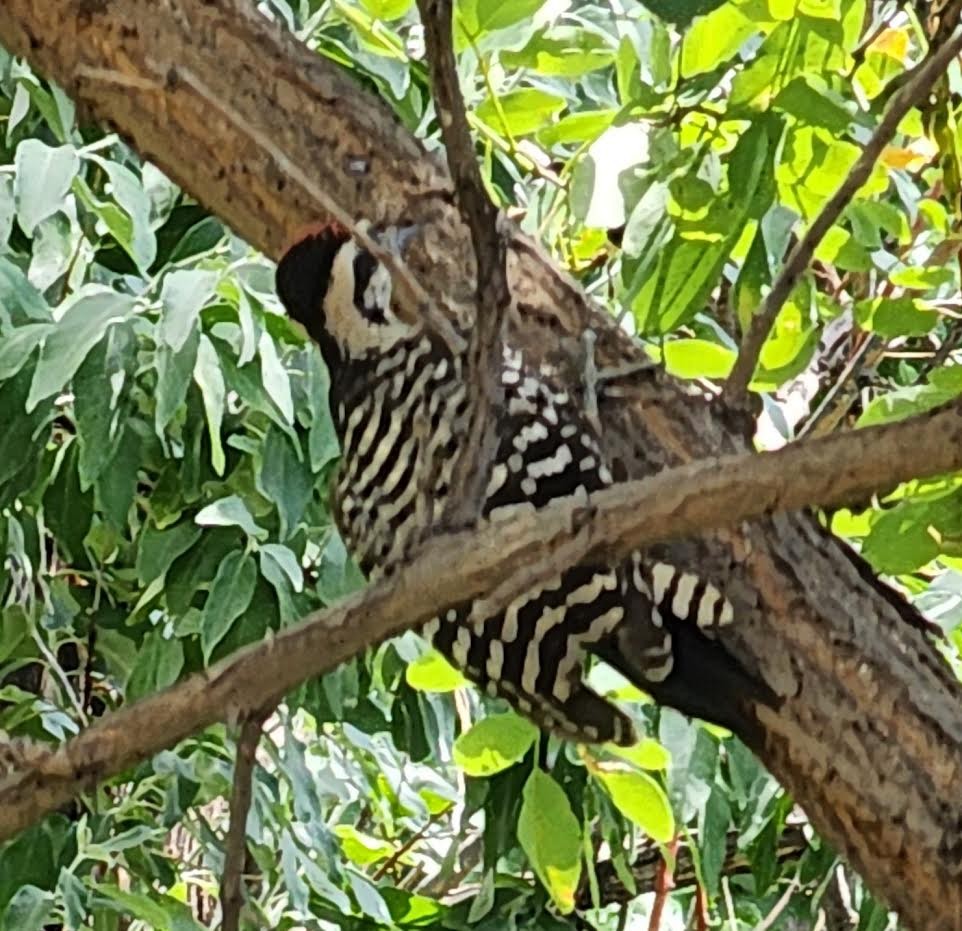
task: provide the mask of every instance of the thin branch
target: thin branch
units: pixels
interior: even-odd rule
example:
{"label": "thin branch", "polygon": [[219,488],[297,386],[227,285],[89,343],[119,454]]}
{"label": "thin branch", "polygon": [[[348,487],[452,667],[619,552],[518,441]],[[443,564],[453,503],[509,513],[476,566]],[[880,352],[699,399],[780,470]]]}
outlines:
{"label": "thin branch", "polygon": [[221,931],[237,931],[244,902],[242,879],[248,855],[246,830],[249,810],[251,805],[253,772],[256,761],[256,750],[262,734],[263,724],[270,712],[269,708],[254,714],[243,721],[237,742],[230,810],[230,821],[225,846],[225,857],[220,895],[222,915]]}
{"label": "thin branch", "polygon": [[466,381],[469,392],[474,392],[469,409],[465,443],[461,445],[457,466],[452,477],[449,513],[442,516],[447,526],[457,527],[475,524],[496,449],[495,412],[502,408],[501,372],[504,323],[511,298],[507,280],[506,241],[499,228],[499,212],[484,189],[459,83],[453,46],[452,0],[417,0],[423,26],[434,100],[461,216],[470,231],[476,267],[475,320],[468,347]]}
{"label": "thin branch", "polygon": [[383,878],[426,834],[443,816],[447,809],[431,815],[424,825],[403,843],[388,857],[384,861],[373,874],[372,879],[376,882]]}
{"label": "thin branch", "polygon": [[928,54],[912,72],[903,87],[891,99],[879,124],[841,185],[791,252],[745,334],[735,365],[725,385],[723,396],[730,406],[739,407],[743,405],[763,347],[778,314],[802,274],[808,266],[820,242],[838,220],[845,208],[868,179],[879,157],[894,135],[900,123],[909,110],[923,102],[935,82],[962,51],[962,29],[958,29],[944,45],[931,47]]}
{"label": "thin branch", "polygon": [[[652,842],[636,854],[630,866],[630,871],[636,888],[632,891],[624,885],[613,862],[609,860],[600,861],[595,867],[600,893],[599,907],[627,903],[637,897],[654,890],[660,865],[664,863],[659,845]],[[802,827],[795,825],[786,828],[780,837],[774,856],[777,863],[784,864],[797,861],[809,846]],[[738,847],[739,833],[731,830],[725,840],[725,856],[721,870],[722,877],[744,874],[751,871],[751,861]],[[698,876],[690,849],[683,845],[676,853],[673,880],[676,888],[698,885]],[[589,890],[585,888],[579,897],[578,907],[584,909],[592,907]]]}
{"label": "thin branch", "polygon": [[755,931],[767,931],[774,926],[776,921],[790,902],[793,895],[798,891],[800,884],[796,874],[789,883],[783,894],[775,904],[769,913],[756,927]]}
{"label": "thin branch", "polygon": [[655,899],[650,913],[648,931],[660,931],[664,908],[671,892],[675,887],[673,875],[675,858],[679,848],[679,836],[677,835],[669,842],[667,852],[671,859],[671,866],[663,855],[657,868],[655,884]]}
{"label": "thin branch", "polygon": [[[39,754],[35,767],[0,769],[0,842],[89,787],[233,713],[243,717],[303,681],[330,670],[366,648],[439,615],[451,607],[487,594],[492,612],[531,588],[531,580],[582,562],[609,562],[656,542],[693,535],[770,514],[811,505],[834,505],[891,487],[899,482],[962,470],[962,402],[957,401],[898,423],[878,426],[794,444],[768,454],[743,453],[697,461],[642,480],[622,483],[597,493],[588,505],[564,500],[465,532],[431,538],[407,568],[266,641],[242,650],[206,671],[101,719],[60,747]],[[493,589],[499,592],[500,605],[490,599]]]}

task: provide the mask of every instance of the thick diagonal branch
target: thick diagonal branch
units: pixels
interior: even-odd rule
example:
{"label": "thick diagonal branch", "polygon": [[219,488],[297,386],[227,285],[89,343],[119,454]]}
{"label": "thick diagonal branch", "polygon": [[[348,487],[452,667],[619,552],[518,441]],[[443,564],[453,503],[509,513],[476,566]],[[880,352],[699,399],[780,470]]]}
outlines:
{"label": "thick diagonal branch", "polygon": [[[359,89],[349,74],[322,60],[263,19],[249,0],[133,0],[112,4],[75,0],[5,0],[0,5],[0,42],[54,78],[91,114],[117,127],[135,146],[253,245],[276,257],[296,229],[330,214],[420,225],[421,235],[404,256],[413,277],[437,303],[470,309],[474,302],[472,243],[452,199],[449,175],[375,98]],[[725,633],[725,648],[790,699],[764,720],[763,762],[803,806],[817,830],[913,928],[957,928],[962,910],[962,807],[957,790],[962,764],[962,705],[957,684],[931,643],[919,631],[920,615],[875,578],[865,564],[804,514],[788,514],[661,548],[663,557],[717,579],[740,605],[739,622]],[[598,365],[613,369],[642,359],[638,347],[524,237],[514,233],[508,255],[509,284],[520,314],[511,341],[536,363],[549,354],[567,388],[577,393],[582,373],[582,334],[594,330]],[[629,398],[599,404],[604,455],[635,479],[690,460],[745,448],[741,436],[705,402],[656,370],[638,379]],[[431,576],[410,576],[425,587],[391,608],[413,612],[403,618],[353,609],[351,636],[324,627],[296,645],[285,671],[308,677],[346,657],[361,641],[418,619],[418,609],[442,603],[440,569],[453,571],[459,597],[481,554],[473,548],[453,553],[461,562],[433,563]],[[51,808],[131,751],[111,719],[108,746],[96,748],[105,731],[82,736],[76,770],[63,755],[54,781],[5,788],[4,801],[23,800],[0,809],[5,832]],[[165,718],[163,703],[152,706],[161,725],[138,737],[139,752],[171,744],[245,699],[234,687],[257,684],[275,672],[258,653],[246,677],[192,681],[183,716]],[[867,457],[845,468],[878,470],[880,464]],[[820,462],[829,484],[839,462]],[[325,654],[323,667],[309,663],[311,649]],[[347,605],[324,623],[346,618]]]}

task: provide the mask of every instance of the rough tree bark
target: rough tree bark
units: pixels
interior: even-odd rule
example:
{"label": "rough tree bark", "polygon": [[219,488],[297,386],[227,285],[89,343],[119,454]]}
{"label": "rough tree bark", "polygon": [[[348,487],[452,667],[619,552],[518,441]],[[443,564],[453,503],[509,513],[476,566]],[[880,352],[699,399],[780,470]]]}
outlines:
{"label": "rough tree bark", "polygon": [[[454,309],[471,307],[474,291],[471,240],[454,207],[448,175],[378,102],[338,71],[266,23],[246,0],[127,0],[122,5],[95,0],[5,0],[0,8],[0,42],[61,83],[94,117],[107,121],[252,244],[276,256],[292,230],[319,217],[401,220],[421,223],[423,236],[408,264],[435,300]],[[803,512],[766,519],[711,537],[657,548],[677,563],[696,564],[726,588],[740,616],[725,645],[785,699],[778,713],[765,714],[764,762],[801,803],[822,835],[840,849],[876,892],[901,912],[906,926],[921,929],[962,929],[962,710],[958,685],[927,638],[920,617],[872,575],[865,564]],[[631,399],[600,404],[608,455],[634,478],[683,462],[748,447],[741,433],[704,402],[661,373],[651,372],[631,385]],[[512,337],[534,355],[551,345],[577,391],[581,369],[581,334],[589,327],[596,331],[598,362],[608,367],[638,360],[638,349],[529,243],[516,237],[508,256],[511,286],[520,311]]]}

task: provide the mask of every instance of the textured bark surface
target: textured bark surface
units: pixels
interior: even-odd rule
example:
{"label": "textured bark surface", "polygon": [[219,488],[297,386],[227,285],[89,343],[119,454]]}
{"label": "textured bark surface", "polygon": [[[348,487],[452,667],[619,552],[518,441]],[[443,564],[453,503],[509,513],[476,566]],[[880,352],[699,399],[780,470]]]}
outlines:
{"label": "textured bark surface", "polygon": [[[474,290],[470,241],[452,202],[447,174],[374,98],[361,92],[352,80],[279,33],[241,0],[43,0],[5,0],[0,8],[0,42],[60,82],[93,116],[113,124],[140,150],[254,245],[275,256],[295,228],[322,217],[403,220],[423,224],[422,242],[408,264],[437,301],[470,308]],[[875,891],[901,912],[907,928],[962,929],[962,705],[959,687],[926,635],[919,616],[872,576],[865,564],[803,513],[767,519],[712,538],[660,547],[680,564],[695,564],[726,589],[740,616],[725,644],[785,700],[778,713],[765,714],[764,762],[801,803],[822,835],[842,851]],[[634,478],[692,459],[746,448],[742,436],[701,401],[662,374],[650,373],[633,385],[631,400],[601,404],[608,453]],[[518,240],[509,256],[509,275],[523,314],[516,337],[533,353],[554,346],[576,379],[584,328],[595,329],[600,366],[637,359],[637,349],[604,316],[593,313],[578,290],[544,260],[536,248]]]}

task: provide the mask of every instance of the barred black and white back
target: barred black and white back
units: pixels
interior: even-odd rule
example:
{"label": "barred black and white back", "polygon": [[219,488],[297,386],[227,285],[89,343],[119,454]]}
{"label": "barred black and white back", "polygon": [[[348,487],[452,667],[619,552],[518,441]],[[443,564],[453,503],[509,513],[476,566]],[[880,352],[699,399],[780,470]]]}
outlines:
{"label": "barred black and white back", "polygon": [[[420,324],[403,324],[390,309],[390,282],[386,270],[353,243],[344,231],[327,227],[302,239],[285,255],[278,268],[278,292],[289,313],[301,322],[319,345],[331,374],[330,404],[343,453],[334,496],[334,519],[362,571],[371,576],[392,573],[445,507],[459,439],[464,433],[468,411],[462,361]],[[480,602],[461,604],[425,627],[436,648],[490,695],[502,697],[545,729],[583,742],[631,743],[635,736],[628,716],[583,684],[587,653],[598,653],[654,694],[683,695],[689,687],[664,689],[676,670],[676,634],[684,628],[685,642],[696,645],[734,617],[731,605],[709,581],[637,554],[620,565],[575,566],[540,588],[528,592],[495,617],[486,617]],[[497,420],[498,448],[481,512],[492,521],[566,497],[588,501],[589,494],[613,482],[594,432],[566,392],[553,385],[544,372],[528,369],[520,352],[507,347],[502,374],[506,405]],[[714,699],[690,701],[692,712],[710,717]]]}

